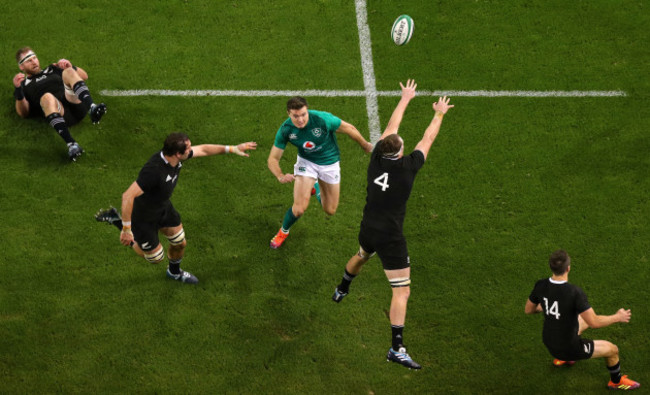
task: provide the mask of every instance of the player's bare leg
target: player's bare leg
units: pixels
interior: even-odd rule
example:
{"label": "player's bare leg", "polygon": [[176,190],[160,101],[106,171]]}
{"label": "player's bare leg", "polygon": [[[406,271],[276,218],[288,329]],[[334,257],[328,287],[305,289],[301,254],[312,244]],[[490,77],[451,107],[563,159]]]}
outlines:
{"label": "player's bare leg", "polygon": [[184,231],[182,224],[175,227],[160,228],[161,233],[163,233],[170,243],[168,254],[169,264],[167,271],[167,276],[175,280],[186,283],[197,284],[198,280],[195,276],[188,272],[180,269],[180,265],[183,258],[186,245],[187,244]]}
{"label": "player's bare leg", "polygon": [[286,212],[281,229],[277,233],[272,239],[269,246],[274,249],[278,248],[283,244],[287,237],[290,229],[304,213],[307,209],[309,205],[311,195],[311,191],[316,181],[316,179],[304,176],[296,176],[294,182],[293,194],[294,200],[292,207]]}
{"label": "player's bare leg", "polygon": [[408,299],[410,295],[410,268],[406,268],[395,270],[384,270],[392,288],[392,297],[390,311],[389,315],[392,329],[392,346],[387,355],[387,361],[395,362],[411,369],[419,369],[422,367],[411,359],[403,343],[402,334],[404,326]]}
{"label": "player's bare leg", "polygon": [[45,93],[40,99],[40,105],[47,121],[50,125],[66,143],[68,150],[69,159],[75,161],[83,153],[83,149],[79,145],[72,137],[64,118],[64,108],[58,99],[50,93]]}
{"label": "player's bare leg", "polygon": [[66,100],[71,103],[76,104],[82,103],[86,106],[86,110],[90,115],[91,120],[94,124],[99,123],[102,117],[107,111],[105,103],[95,104],[93,101],[90,92],[83,79],[72,66],[63,70],[62,77],[64,83]]}
{"label": "player's bare leg", "polygon": [[360,248],[359,252],[350,258],[346,265],[344,274],[340,284],[336,288],[332,297],[333,302],[339,303],[349,292],[349,287],[352,281],[360,272],[364,264],[369,260],[372,255],[367,253]]}
{"label": "player's bare leg", "polygon": [[340,184],[330,184],[323,181],[319,179],[319,183],[321,192],[321,203],[324,210],[327,214],[331,215],[335,214],[339,204],[340,192]]}

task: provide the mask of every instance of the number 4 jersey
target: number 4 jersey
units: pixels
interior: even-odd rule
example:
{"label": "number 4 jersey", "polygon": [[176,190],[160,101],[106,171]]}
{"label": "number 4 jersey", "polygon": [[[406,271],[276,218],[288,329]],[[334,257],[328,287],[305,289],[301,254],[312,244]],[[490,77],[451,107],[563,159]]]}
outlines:
{"label": "number 4 jersey", "polygon": [[578,335],[578,316],[591,307],[582,289],[565,281],[556,281],[550,278],[538,280],[528,299],[533,303],[540,304],[545,318],[543,328],[543,343],[551,350],[564,351],[580,339]]}
{"label": "number 4 jersey", "polygon": [[425,159],[424,154],[418,150],[413,151],[410,155],[399,158],[385,158],[378,152],[379,142],[372,153],[367,172],[367,197],[361,227],[377,230],[385,234],[393,235],[397,238],[402,237],[403,225],[406,209],[406,205],[410,195],[417,172],[423,166]]}

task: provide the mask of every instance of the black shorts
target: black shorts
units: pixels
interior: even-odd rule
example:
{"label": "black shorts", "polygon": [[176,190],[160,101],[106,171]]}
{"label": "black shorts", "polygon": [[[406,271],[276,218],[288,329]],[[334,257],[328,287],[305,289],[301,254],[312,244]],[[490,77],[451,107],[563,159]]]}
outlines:
{"label": "black shorts", "polygon": [[365,228],[362,226],[360,230],[358,238],[361,248],[369,254],[376,252],[380,259],[384,270],[397,270],[410,267],[410,259],[408,253],[407,244],[403,234],[396,237],[393,235],[387,235],[373,229]]}
{"label": "black shorts", "polygon": [[547,345],[547,347],[552,356],[563,361],[575,361],[587,359],[590,359],[594,351],[594,341],[592,340],[579,338],[568,347],[565,347],[561,349],[556,349]]}
{"label": "black shorts", "polygon": [[[76,124],[80,122],[86,116],[87,112],[83,103],[76,104],[68,102],[68,101],[64,99],[60,101],[64,110],[64,114],[63,116],[67,126],[71,126]],[[40,105],[36,106],[30,105],[29,117],[45,117],[44,113]]]}
{"label": "black shorts", "polygon": [[181,217],[170,202],[158,211],[153,213],[140,212],[134,208],[132,215],[132,230],[135,240],[143,251],[150,251],[157,247],[160,242],[158,235],[159,228],[174,227],[181,225]]}

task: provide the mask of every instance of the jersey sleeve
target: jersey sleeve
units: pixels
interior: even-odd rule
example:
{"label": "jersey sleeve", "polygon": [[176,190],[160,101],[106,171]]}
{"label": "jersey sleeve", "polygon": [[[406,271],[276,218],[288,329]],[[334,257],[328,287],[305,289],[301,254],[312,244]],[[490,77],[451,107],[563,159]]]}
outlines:
{"label": "jersey sleeve", "polygon": [[280,149],[285,149],[288,141],[286,134],[284,130],[285,130],[284,124],[282,125],[281,125],[277,132],[275,137],[274,146]]}
{"label": "jersey sleeve", "polygon": [[341,119],[328,112],[312,110],[312,112],[320,117],[325,123],[329,131],[334,132],[339,129],[340,125],[341,125],[342,121]]}
{"label": "jersey sleeve", "polygon": [[424,164],[425,160],[424,154],[418,150],[416,150],[406,157],[404,162],[406,167],[414,171],[418,171]]}
{"label": "jersey sleeve", "polygon": [[535,284],[535,286],[531,292],[528,299],[533,303],[536,304],[540,304],[541,302],[541,298],[539,294],[538,288],[539,282]]}

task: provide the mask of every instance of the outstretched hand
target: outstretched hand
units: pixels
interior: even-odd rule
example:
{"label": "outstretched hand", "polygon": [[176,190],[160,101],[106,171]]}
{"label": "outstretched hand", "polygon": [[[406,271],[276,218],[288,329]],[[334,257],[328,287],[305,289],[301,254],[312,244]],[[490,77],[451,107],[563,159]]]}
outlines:
{"label": "outstretched hand", "polygon": [[257,142],[244,142],[246,143],[241,143],[234,147],[233,152],[240,156],[249,157],[249,154],[245,151],[251,150],[255,150],[257,146]]}
{"label": "outstretched hand", "polygon": [[25,78],[25,76],[23,73],[19,73],[15,75],[13,79],[13,83],[15,88],[19,88],[20,87],[22,82]]}
{"label": "outstretched hand", "polygon": [[402,90],[402,98],[410,100],[415,97],[416,93],[415,92],[417,85],[414,80],[408,78],[407,83],[405,87],[400,81],[400,86]]}
{"label": "outstretched hand", "polygon": [[628,310],[622,308],[618,310],[616,314],[619,322],[627,323],[630,321],[631,317],[631,311],[629,308]]}
{"label": "outstretched hand", "polygon": [[449,103],[450,99],[445,96],[443,97],[439,97],[439,101],[434,103],[432,108],[437,112],[441,112],[439,113],[446,114],[447,110],[454,107],[454,105],[449,105]]}

